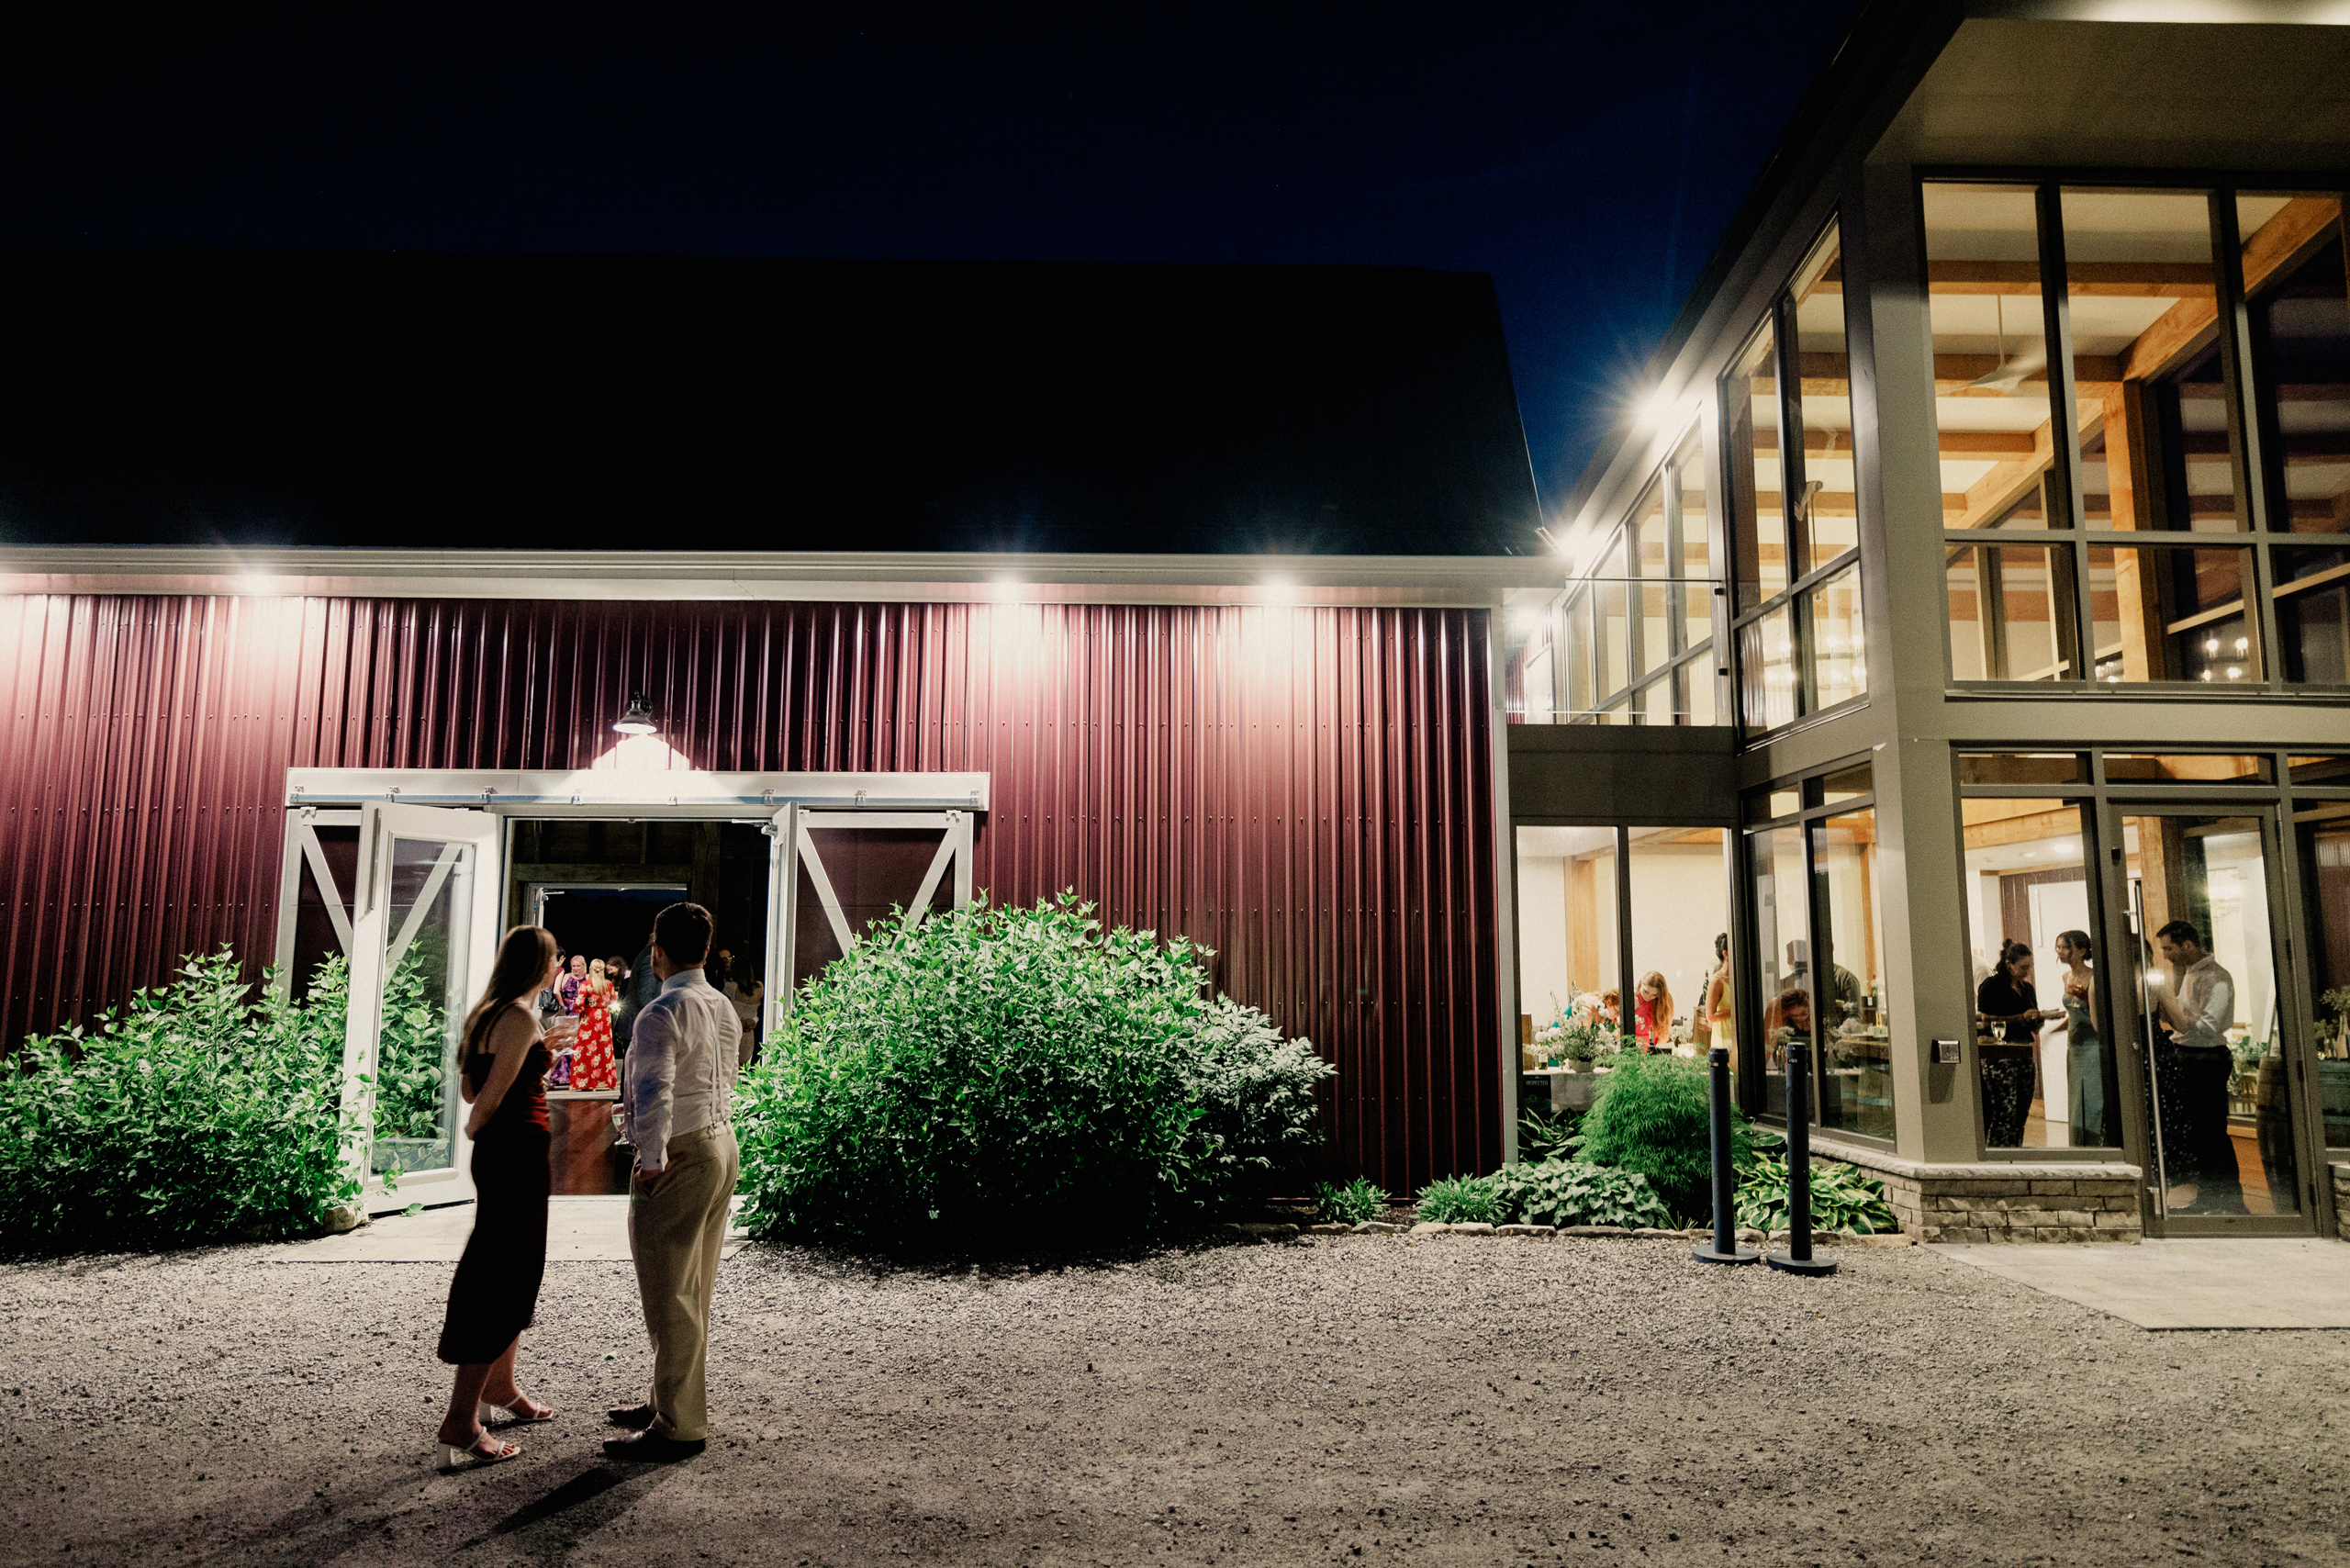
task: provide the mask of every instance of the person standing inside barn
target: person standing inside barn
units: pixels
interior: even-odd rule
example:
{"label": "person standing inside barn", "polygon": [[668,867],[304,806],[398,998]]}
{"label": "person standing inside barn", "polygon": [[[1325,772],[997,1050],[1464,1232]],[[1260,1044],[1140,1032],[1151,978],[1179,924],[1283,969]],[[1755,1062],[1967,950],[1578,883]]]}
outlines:
{"label": "person standing inside barn", "polygon": [[739,1024],[733,1007],[704,976],[714,924],[707,909],[683,902],[662,909],[655,921],[649,958],[662,988],[635,1018],[625,1064],[624,1116],[636,1163],[630,1188],[628,1234],[655,1362],[648,1399],[609,1410],[611,1422],[633,1430],[603,1445],[611,1457],[660,1463],[701,1453],[708,1436],[706,1372],[710,1305],[740,1158],[731,1120]]}

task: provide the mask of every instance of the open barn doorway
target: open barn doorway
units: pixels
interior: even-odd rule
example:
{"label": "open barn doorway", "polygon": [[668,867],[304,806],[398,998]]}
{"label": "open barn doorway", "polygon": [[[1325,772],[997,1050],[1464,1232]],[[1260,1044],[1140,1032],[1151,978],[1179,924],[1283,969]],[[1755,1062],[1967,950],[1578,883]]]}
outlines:
{"label": "open barn doorway", "polygon": [[788,1010],[789,992],[860,939],[874,920],[962,906],[972,897],[972,824],[988,810],[986,773],[732,774],[672,771],[570,774],[307,768],[289,770],[274,975],[278,985],[298,998],[347,964],[351,994],[343,1090],[364,1134],[351,1154],[372,1212],[464,1201],[471,1195],[456,1086],[460,1025],[505,928],[543,924],[586,969],[600,959],[611,982],[612,1073],[595,1087],[552,1086],[554,1192],[571,1198],[623,1195],[632,1156],[614,1119],[634,1008],[649,998],[651,915],[681,897],[711,909],[717,932],[708,978],[727,989],[743,1025],[737,1058],[746,1061]]}
{"label": "open barn doorway", "polygon": [[553,1190],[556,1196],[624,1195],[632,1157],[615,1118],[635,1015],[659,989],[651,966],[650,940],[654,916],[670,902],[693,902],[711,910],[716,932],[706,976],[733,1001],[744,1030],[739,1054],[745,1060],[755,1047],[768,933],[770,848],[763,822],[515,817],[510,826],[507,923],[541,924],[555,935],[566,977],[541,1004],[555,1061],[548,1083]]}

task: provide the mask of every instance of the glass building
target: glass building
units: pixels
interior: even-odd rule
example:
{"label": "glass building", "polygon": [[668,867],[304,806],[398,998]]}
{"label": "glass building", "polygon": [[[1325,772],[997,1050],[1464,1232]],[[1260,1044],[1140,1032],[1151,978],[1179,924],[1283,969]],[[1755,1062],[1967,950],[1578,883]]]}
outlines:
{"label": "glass building", "polygon": [[1930,1239],[2134,1239],[2141,1235],[2334,1233],[2350,1183],[2350,319],[2343,204],[2350,162],[2350,31],[2337,8],[2239,8],[1974,6],[1864,9],[1574,493],[1548,524],[1565,566],[1560,588],[1511,592],[1504,628],[1522,1108],[1571,1097],[1542,1036],[1582,996],[1670,997],[1668,1037],[1729,1047],[1745,1110],[1783,1120],[1786,1063],[1800,1052],[1815,1069],[1815,1147],[1883,1176],[1906,1223]]}

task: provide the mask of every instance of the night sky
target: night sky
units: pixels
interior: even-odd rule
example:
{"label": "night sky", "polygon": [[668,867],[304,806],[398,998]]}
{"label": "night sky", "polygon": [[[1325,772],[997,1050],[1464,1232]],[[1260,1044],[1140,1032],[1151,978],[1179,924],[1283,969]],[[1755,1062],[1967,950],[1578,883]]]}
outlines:
{"label": "night sky", "polygon": [[907,259],[1406,264],[1493,274],[1536,476],[1547,503],[1562,498],[1855,7],[1840,4],[1192,8],[1141,19],[1114,8],[1006,14],[969,7],[502,7],[495,17],[376,6],[243,11],[234,22],[164,12],[44,24],[17,13],[0,33],[0,247],[125,248],[162,246]]}

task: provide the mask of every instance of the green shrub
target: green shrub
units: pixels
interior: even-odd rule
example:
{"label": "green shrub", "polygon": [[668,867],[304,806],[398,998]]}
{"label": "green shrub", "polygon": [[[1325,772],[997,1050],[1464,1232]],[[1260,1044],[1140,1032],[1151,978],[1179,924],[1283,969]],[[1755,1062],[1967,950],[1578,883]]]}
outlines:
{"label": "green shrub", "polygon": [[1321,1143],[1316,1089],[1337,1073],[1306,1039],[1285,1039],[1264,1013],[1216,995],[1191,1028],[1188,1070],[1191,1094],[1203,1114],[1191,1131],[1197,1177],[1219,1201],[1263,1195],[1281,1185],[1292,1193]]}
{"label": "green shrub", "polygon": [[1563,1226],[1606,1225],[1636,1228],[1673,1228],[1676,1222],[1643,1174],[1577,1161],[1552,1160],[1535,1165],[1511,1164],[1490,1178],[1497,1203],[1510,1223]]}
{"label": "green shrub", "polygon": [[1494,1177],[1453,1177],[1434,1182],[1421,1191],[1416,1208],[1419,1220],[1438,1223],[1510,1223],[1496,1191]]}
{"label": "green shrub", "polygon": [[322,968],[303,1002],[290,1002],[266,985],[256,999],[229,951],[185,961],[174,984],[140,994],[95,1029],[28,1039],[14,1063],[0,1064],[0,1248],[17,1251],[99,1247],[129,1249],[206,1240],[245,1230],[281,1235],[317,1227],[330,1205],[356,1198],[359,1187],[346,1168],[351,1129],[340,1106],[348,976],[340,958]]}
{"label": "green shrub", "polygon": [[1317,1183],[1314,1194],[1316,1217],[1321,1223],[1355,1225],[1380,1218],[1388,1205],[1388,1194],[1365,1178],[1358,1177],[1342,1185],[1325,1182]]}
{"label": "green shrub", "polygon": [[[1886,1199],[1882,1184],[1849,1165],[1834,1162],[1813,1165],[1810,1179],[1812,1225],[1815,1230],[1874,1234],[1898,1230],[1898,1222]],[[1741,1172],[1736,1204],[1738,1224],[1769,1232],[1787,1229],[1790,1172],[1782,1144],[1779,1155],[1757,1155]]]}
{"label": "green shrub", "polygon": [[1294,1169],[1315,1145],[1315,1088],[1334,1072],[1304,1041],[1287,1042],[1253,1011],[1209,999],[1200,949],[1094,921],[1091,907],[1067,894],[1028,909],[1001,909],[982,901],[909,928],[885,920],[796,995],[790,1014],[741,1081],[735,1126],[742,1144],[745,1221],[755,1233],[889,1244],[973,1241],[1044,1226],[1140,1228],[1204,1212]]}
{"label": "green shrub", "polygon": [[386,980],[378,1039],[375,1134],[377,1138],[435,1139],[442,1137],[448,1030],[448,1016],[440,996],[445,978],[445,945],[436,931],[419,935]]}
{"label": "green shrub", "polygon": [[[1674,1212],[1702,1221],[1710,1215],[1711,1147],[1708,1074],[1705,1062],[1695,1058],[1627,1052],[1618,1058],[1579,1126],[1578,1158],[1587,1162],[1639,1172]],[[1743,1114],[1732,1106],[1733,1162],[1742,1165],[1750,1156],[1751,1137]]]}

